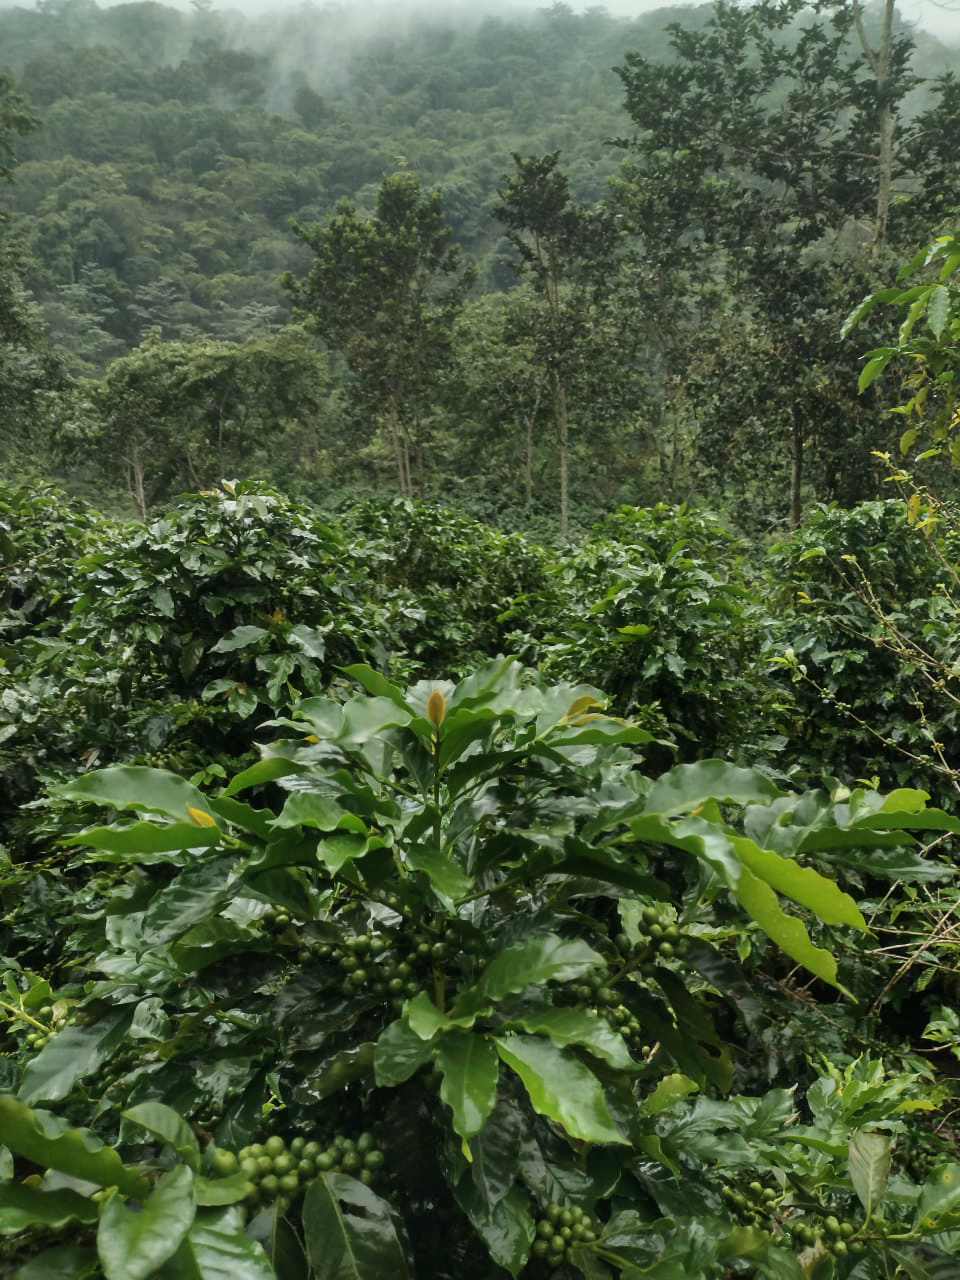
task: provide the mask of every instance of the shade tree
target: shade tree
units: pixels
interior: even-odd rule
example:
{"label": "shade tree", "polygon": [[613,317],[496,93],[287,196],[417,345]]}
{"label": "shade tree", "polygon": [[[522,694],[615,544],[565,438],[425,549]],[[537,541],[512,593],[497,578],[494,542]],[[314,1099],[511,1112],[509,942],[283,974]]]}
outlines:
{"label": "shade tree", "polygon": [[452,363],[451,325],[461,310],[474,273],[463,265],[444,218],[441,191],[424,192],[416,176],[400,172],[384,180],[377,193],[375,212],[365,219],[352,201],[343,201],[328,223],[293,224],[294,232],[313,253],[313,262],[304,278],[287,273],[283,283],[296,308],[331,351],[340,355],[349,372],[348,394],[389,442],[401,496],[424,492],[430,415],[442,394],[443,380]]}

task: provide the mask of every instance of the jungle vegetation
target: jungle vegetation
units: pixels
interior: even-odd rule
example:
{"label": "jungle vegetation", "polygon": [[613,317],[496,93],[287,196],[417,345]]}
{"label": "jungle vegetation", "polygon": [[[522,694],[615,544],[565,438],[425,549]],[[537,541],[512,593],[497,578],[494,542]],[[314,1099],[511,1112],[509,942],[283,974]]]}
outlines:
{"label": "jungle vegetation", "polygon": [[367,32],[334,7],[245,19],[214,8],[44,0],[0,11],[0,180],[0,1202],[0,1274],[14,1280],[733,1280],[953,1280],[960,1265],[959,1013],[960,666],[958,662],[960,269],[952,54],[888,9],[784,0],[662,11],[628,23],[597,9],[410,16]]}

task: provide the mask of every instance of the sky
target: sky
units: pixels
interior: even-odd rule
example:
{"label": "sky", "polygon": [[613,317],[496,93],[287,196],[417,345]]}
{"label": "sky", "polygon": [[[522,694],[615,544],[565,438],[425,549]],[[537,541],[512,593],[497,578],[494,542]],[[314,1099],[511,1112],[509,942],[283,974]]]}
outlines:
{"label": "sky", "polygon": [[[474,13],[479,9],[504,10],[546,8],[550,0],[424,0],[423,0],[336,0],[355,13],[403,7],[407,9],[438,9],[447,13],[460,9]],[[899,0],[898,6],[905,18],[947,41],[960,43],[960,0]],[[634,17],[666,6],[664,0],[565,0],[575,12],[599,4],[615,16]],[[213,8],[238,10],[247,13],[261,13],[265,10],[296,7],[296,0],[214,0]],[[7,7],[17,4],[27,8],[33,7],[32,0],[0,0],[0,6]],[[189,0],[160,0],[172,7],[186,10],[190,8]],[[101,8],[132,0],[96,0]]]}

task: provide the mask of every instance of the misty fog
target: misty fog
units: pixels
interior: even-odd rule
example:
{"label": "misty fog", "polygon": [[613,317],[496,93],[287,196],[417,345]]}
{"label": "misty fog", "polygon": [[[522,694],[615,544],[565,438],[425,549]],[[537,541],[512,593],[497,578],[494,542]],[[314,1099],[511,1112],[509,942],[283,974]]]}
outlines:
{"label": "misty fog", "polygon": [[[247,17],[275,16],[278,12],[315,8],[340,10],[353,32],[382,30],[384,26],[410,16],[434,16],[445,21],[472,22],[485,16],[530,12],[551,6],[534,0],[440,0],[342,0],[330,5],[272,3],[268,0],[229,0],[210,6],[219,14],[240,13]],[[898,8],[904,18],[945,41],[960,42],[960,0],[900,0]],[[599,8],[618,18],[635,18],[665,7],[659,0],[607,0],[604,4],[579,3],[574,0],[566,6],[576,13]],[[35,5],[21,0],[0,0],[0,8],[19,7],[29,9],[41,7],[42,0]],[[165,0],[166,6],[188,12],[195,7],[189,0]],[[105,9],[131,0],[98,0],[97,7]]]}

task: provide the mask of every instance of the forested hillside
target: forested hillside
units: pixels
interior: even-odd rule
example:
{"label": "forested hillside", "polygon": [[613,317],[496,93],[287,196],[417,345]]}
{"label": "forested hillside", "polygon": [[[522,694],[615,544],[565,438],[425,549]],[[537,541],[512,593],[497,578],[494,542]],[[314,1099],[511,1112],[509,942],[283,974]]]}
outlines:
{"label": "forested hillside", "polygon": [[[620,500],[697,499],[762,529],[795,519],[804,501],[873,497],[878,482],[865,458],[890,435],[873,398],[855,395],[858,348],[837,341],[839,322],[884,270],[867,250],[879,169],[860,144],[875,131],[873,97],[889,98],[896,152],[886,265],[903,258],[948,214],[956,90],[940,76],[954,61],[929,35],[891,28],[889,86],[881,87],[847,9],[816,18],[797,3],[764,7],[749,21],[732,9],[662,10],[630,22],[558,5],[527,13],[398,15],[369,30],[334,7],[293,10],[247,19],[199,3],[186,13],[149,2],[102,9],[89,0],[0,9],[6,99],[38,122],[15,139],[16,179],[4,194],[7,275],[27,292],[11,303],[32,333],[3,355],[7,470],[33,466],[139,514],[220,476],[259,477],[328,503],[384,491],[437,497],[511,525],[587,524]],[[345,244],[324,251],[318,237],[343,200],[370,234],[366,257],[399,253],[396,236],[420,203],[438,202],[432,243],[422,228],[376,287],[430,306],[452,281],[431,256],[456,246],[470,275],[444,317],[407,347],[419,316],[394,312],[374,341],[381,370],[406,368],[406,385],[372,387],[368,360],[348,338],[384,305]],[[351,301],[352,312],[323,316],[299,285],[323,253],[334,254],[323,288]],[[385,218],[377,203],[388,180],[407,202]],[[883,43],[882,11],[865,12],[865,37]],[[524,247],[535,239],[545,253],[534,262]]]}
{"label": "forested hillside", "polygon": [[27,1280],[956,1280],[960,1266],[960,644],[960,233],[960,92],[951,51],[903,25],[890,2],[775,0],[659,11],[630,23],[593,10],[392,12],[308,6],[246,19],[213,6],[46,0],[0,11],[0,307],[0,1277]]}

